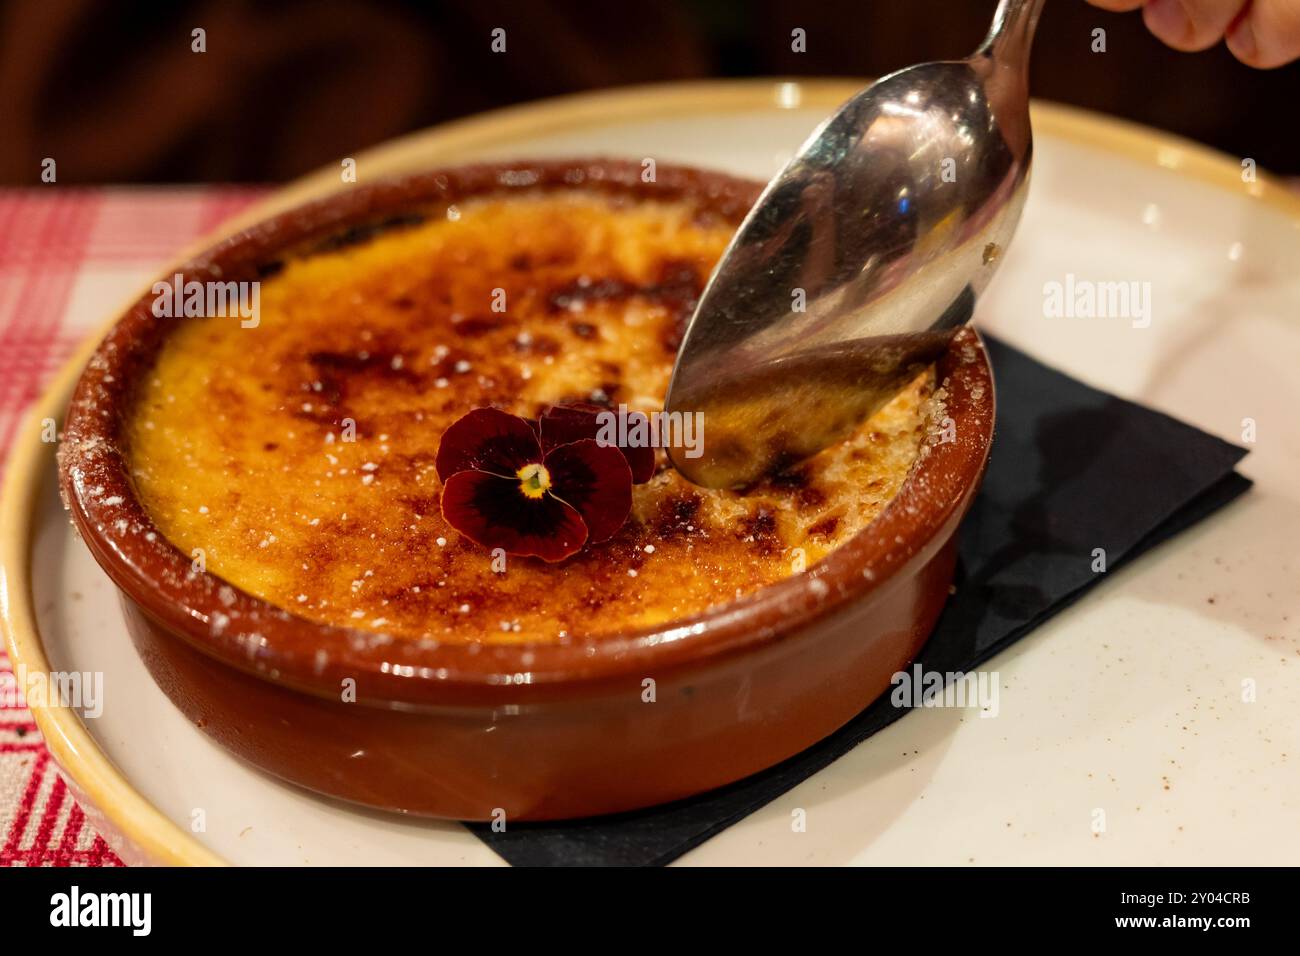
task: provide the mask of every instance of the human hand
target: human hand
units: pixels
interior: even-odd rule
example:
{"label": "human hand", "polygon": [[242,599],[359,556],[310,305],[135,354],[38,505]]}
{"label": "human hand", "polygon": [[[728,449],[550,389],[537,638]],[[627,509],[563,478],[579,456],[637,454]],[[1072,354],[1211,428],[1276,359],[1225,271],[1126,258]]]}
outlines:
{"label": "human hand", "polygon": [[1152,33],[1169,46],[1182,51],[1198,51],[1207,49],[1223,38],[1232,53],[1244,64],[1263,69],[1278,67],[1300,57],[1300,0],[1088,0],[1095,6],[1118,12],[1130,11],[1142,7],[1144,23]]}

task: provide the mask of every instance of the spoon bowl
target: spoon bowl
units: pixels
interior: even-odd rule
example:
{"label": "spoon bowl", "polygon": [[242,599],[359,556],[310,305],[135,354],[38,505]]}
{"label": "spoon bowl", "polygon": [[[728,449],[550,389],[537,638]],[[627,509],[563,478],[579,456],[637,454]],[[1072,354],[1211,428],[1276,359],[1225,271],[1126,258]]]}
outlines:
{"label": "spoon bowl", "polygon": [[996,271],[1015,230],[1026,196],[1032,151],[1027,82],[1028,50],[1043,0],[1001,0],[988,38],[970,59],[919,64],[887,76],[853,97],[819,127],[762,193],[719,262],[686,331],[666,400],[666,411],[703,414],[704,441],[691,458],[681,449],[669,449],[674,464],[689,480],[707,487],[743,487],[838,442],[944,351],[954,331],[970,319],[977,299]]}

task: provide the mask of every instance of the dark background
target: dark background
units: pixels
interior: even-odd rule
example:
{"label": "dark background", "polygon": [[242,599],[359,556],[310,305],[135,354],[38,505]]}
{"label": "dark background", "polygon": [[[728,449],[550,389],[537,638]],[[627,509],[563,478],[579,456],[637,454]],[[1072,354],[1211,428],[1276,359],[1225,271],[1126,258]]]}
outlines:
{"label": "dark background", "polygon": [[[978,44],[991,16],[995,0],[557,0],[551,2],[347,0],[133,3],[80,0],[0,0],[0,183],[37,184],[43,157],[56,158],[60,182],[276,181],[292,177],[396,135],[481,110],[562,94],[621,85],[691,78],[764,75],[875,76],[921,60],[962,57]],[[1183,134],[1288,175],[1300,174],[1300,64],[1261,73],[1238,64],[1223,47],[1195,55],[1170,51],[1145,32],[1138,14],[1112,15],[1075,0],[1048,2],[1034,47],[1033,94],[1110,113]],[[499,26],[507,30],[507,53],[490,53],[490,31]],[[190,30],[207,30],[207,53],[192,53]],[[791,52],[791,29],[807,30],[807,53]],[[1095,27],[1107,30],[1107,53],[1090,52]]]}

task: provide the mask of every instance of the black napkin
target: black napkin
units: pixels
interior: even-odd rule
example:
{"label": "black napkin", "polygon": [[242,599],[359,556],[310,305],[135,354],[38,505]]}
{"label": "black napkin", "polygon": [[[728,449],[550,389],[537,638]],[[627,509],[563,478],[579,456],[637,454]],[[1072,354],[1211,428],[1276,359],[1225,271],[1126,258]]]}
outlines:
{"label": "black napkin", "polygon": [[[925,672],[969,671],[1069,605],[1105,576],[1093,571],[1094,549],[1104,548],[1107,573],[1207,516],[1248,489],[1252,483],[1232,470],[1246,451],[1157,412],[1093,389],[986,335],[997,387],[998,417],[994,445],[982,489],[962,527],[956,589],[919,660]],[[553,824],[515,824],[498,834],[482,824],[472,830],[510,863],[518,865],[647,865],[667,863],[786,792],[907,712],[884,696],[831,736],[771,769],[705,795],[634,813]]]}

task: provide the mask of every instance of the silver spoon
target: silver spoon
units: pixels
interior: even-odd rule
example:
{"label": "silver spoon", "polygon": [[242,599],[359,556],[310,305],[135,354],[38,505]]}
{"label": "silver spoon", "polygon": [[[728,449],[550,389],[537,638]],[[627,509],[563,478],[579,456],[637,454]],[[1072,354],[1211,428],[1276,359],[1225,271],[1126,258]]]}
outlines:
{"label": "silver spoon", "polygon": [[721,258],[687,327],[665,403],[667,413],[702,413],[703,441],[691,449],[670,448],[672,462],[689,480],[707,487],[743,487],[841,440],[939,355],[956,329],[970,319],[976,298],[990,281],[1015,230],[1025,198],[1032,150],[1027,75],[1030,46],[1044,0],[1001,0],[986,40],[970,59],[922,64],[889,75],[854,96],[818,128],[761,195]]}

